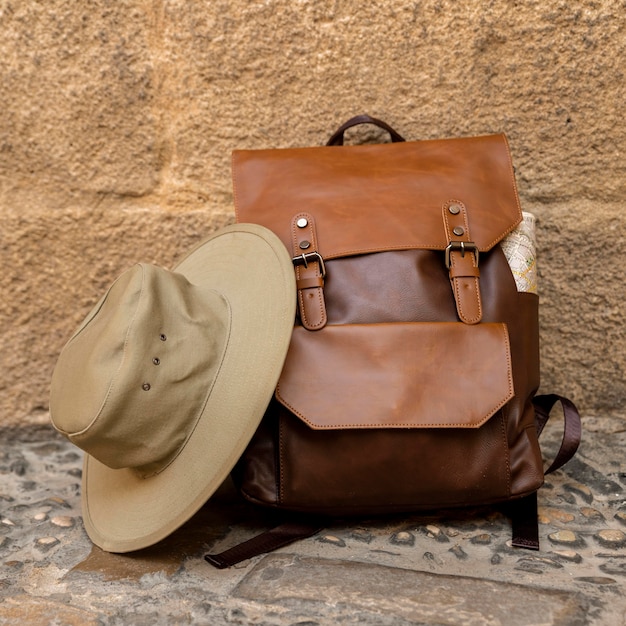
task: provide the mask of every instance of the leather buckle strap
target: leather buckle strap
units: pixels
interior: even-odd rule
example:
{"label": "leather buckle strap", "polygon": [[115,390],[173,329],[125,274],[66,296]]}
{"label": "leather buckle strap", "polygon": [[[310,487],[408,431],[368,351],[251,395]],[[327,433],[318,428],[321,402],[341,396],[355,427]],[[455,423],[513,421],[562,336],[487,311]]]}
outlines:
{"label": "leather buckle strap", "polygon": [[[443,204],[443,221],[449,243],[445,250],[445,265],[448,270],[459,319],[466,324],[478,324],[482,319],[482,305],[479,280],[479,250],[470,235],[469,223],[466,206],[461,202],[456,200],[451,200]],[[469,250],[474,254],[466,254]]]}
{"label": "leather buckle strap", "polygon": [[314,252],[306,253],[296,256],[292,258],[292,262],[296,265],[303,265],[308,269],[308,261],[315,261],[319,263],[320,267],[321,277],[325,278],[326,274],[326,270],[323,258],[319,253],[320,252]]}
{"label": "leather buckle strap", "polygon": [[327,324],[327,316],[323,291],[326,268],[323,257],[318,250],[317,237],[314,218],[306,213],[299,213],[292,218],[292,258],[295,268],[299,315],[302,326],[308,330],[319,330]]}

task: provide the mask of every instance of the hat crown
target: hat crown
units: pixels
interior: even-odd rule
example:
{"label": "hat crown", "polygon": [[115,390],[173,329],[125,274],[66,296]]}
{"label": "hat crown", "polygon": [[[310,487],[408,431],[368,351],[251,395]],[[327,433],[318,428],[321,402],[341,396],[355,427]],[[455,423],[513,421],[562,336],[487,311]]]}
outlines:
{"label": "hat crown", "polygon": [[152,265],[138,264],[120,276],[88,316],[62,351],[53,374],[50,403],[51,418],[54,426],[78,446],[110,468],[133,468],[144,477],[162,471],[180,452],[193,431],[215,381],[228,343],[230,314],[228,302],[220,293],[194,286],[182,275]]}

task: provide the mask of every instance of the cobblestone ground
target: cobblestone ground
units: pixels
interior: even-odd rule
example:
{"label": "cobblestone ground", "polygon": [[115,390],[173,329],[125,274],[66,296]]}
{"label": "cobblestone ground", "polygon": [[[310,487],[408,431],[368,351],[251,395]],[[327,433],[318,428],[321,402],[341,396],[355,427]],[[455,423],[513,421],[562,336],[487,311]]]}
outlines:
{"label": "cobblestone ground", "polygon": [[[158,546],[130,556],[111,555],[92,547],[83,529],[80,513],[81,457],[78,450],[47,428],[0,432],[0,624],[151,624],[251,624],[280,626],[461,624],[474,625],[626,625],[626,465],[624,458],[626,423],[622,420],[590,417],[584,420],[584,439],[577,458],[548,479],[539,496],[541,552],[511,549],[509,520],[495,510],[470,511],[447,517],[401,517],[336,524],[314,537],[224,571],[215,570],[201,558],[209,550],[221,550],[268,528],[272,520],[241,502],[227,483],[187,525]],[[557,422],[543,438],[547,457],[557,445]]]}

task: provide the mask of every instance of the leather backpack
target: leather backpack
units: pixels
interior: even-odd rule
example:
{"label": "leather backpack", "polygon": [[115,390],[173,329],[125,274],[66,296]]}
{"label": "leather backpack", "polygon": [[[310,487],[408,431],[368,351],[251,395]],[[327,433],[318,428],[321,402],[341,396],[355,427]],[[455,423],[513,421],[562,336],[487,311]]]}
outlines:
{"label": "leather backpack", "polygon": [[[509,148],[504,135],[407,142],[383,121],[360,115],[341,126],[325,147],[235,151],[232,158],[236,220],[261,224],[276,232],[293,256],[299,307],[288,354],[272,403],[232,476],[248,502],[305,515],[222,554],[206,558],[220,568],[316,532],[323,523],[318,516],[340,517],[400,513],[510,503],[514,546],[539,549],[536,494],[545,477],[538,437],[555,403],[560,400],[566,418],[563,444],[548,472],[560,467],[575,453],[580,437],[580,418],[573,403],[557,395],[535,396],[539,385],[538,295],[519,289],[505,245],[524,223]],[[392,143],[343,146],[344,131],[361,123],[373,124],[389,132]],[[523,263],[534,265],[533,251]]]}

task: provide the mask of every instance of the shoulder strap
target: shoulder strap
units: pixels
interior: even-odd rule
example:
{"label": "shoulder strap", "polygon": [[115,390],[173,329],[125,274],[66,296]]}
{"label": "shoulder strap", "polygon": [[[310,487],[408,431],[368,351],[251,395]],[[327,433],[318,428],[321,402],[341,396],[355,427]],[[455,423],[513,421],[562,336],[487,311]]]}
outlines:
{"label": "shoulder strap", "polygon": [[538,436],[540,436],[550,416],[550,413],[553,407],[557,402],[561,402],[564,418],[564,431],[561,446],[556,456],[551,464],[545,472],[545,474],[551,473],[562,466],[573,457],[577,450],[581,441],[582,427],[579,413],[575,405],[568,399],[559,395],[553,394],[536,396],[533,401],[535,409],[535,422]]}
{"label": "shoulder strap", "polygon": [[[577,450],[581,439],[582,427],[579,413],[575,405],[567,398],[555,394],[539,395],[533,399],[535,411],[535,423],[538,437],[540,435],[549,419],[551,410],[557,402],[561,402],[564,418],[564,428],[563,437],[559,451],[550,465],[544,473],[549,474],[561,467],[574,456]],[[512,526],[512,546],[534,550],[539,550],[539,540],[537,514],[537,494],[533,493],[510,503],[509,510]]]}
{"label": "shoulder strap", "polygon": [[323,523],[322,518],[310,518],[306,521],[294,521],[284,523],[218,554],[206,554],[205,560],[218,569],[223,569],[258,555],[270,552],[299,540],[312,536],[324,528],[327,522]]}

